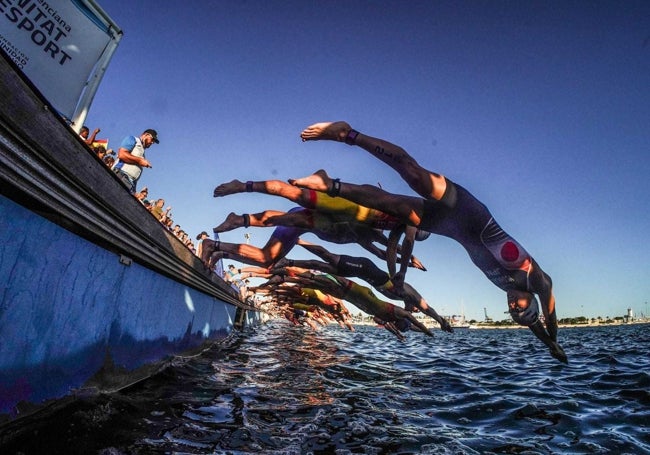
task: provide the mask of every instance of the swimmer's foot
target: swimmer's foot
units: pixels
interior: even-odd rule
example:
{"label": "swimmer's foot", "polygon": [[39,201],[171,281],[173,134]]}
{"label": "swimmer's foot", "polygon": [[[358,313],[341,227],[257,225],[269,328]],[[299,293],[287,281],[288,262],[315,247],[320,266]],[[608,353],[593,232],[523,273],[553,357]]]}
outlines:
{"label": "swimmer's foot", "polygon": [[268,280],[264,283],[263,283],[258,287],[267,287],[277,285],[283,283],[283,277],[278,275],[275,275]]}
{"label": "swimmer's foot", "polygon": [[417,257],[411,255],[411,259],[408,266],[418,269],[418,270],[427,271],[426,267],[425,267]]}
{"label": "swimmer's foot", "polygon": [[233,212],[231,212],[227,217],[225,221],[213,229],[213,232],[217,233],[226,232],[237,228],[246,226],[246,215],[238,215]]}
{"label": "swimmer's foot", "polygon": [[295,186],[314,190],[323,192],[327,192],[331,191],[333,184],[333,180],[327,175],[326,171],[321,169],[309,176],[303,178],[295,179],[289,179],[289,183]]}
{"label": "swimmer's foot", "polygon": [[233,194],[241,193],[246,192],[247,188],[246,186],[247,184],[236,179],[231,181],[220,185],[215,188],[213,194],[214,197],[221,197]]}
{"label": "swimmer's foot", "polygon": [[348,133],[352,128],[348,123],[341,121],[336,122],[321,122],[309,126],[302,131],[300,136],[303,142],[311,140],[331,140],[340,142],[344,142]]}
{"label": "swimmer's foot", "polygon": [[220,251],[215,251],[210,257],[209,259],[208,268],[212,270],[216,265],[219,260],[226,258],[228,258],[228,254],[226,252]]}
{"label": "swimmer's foot", "polygon": [[204,264],[209,268],[210,258],[213,253],[219,249],[220,242],[209,239],[204,239],[202,243],[202,248],[201,259]]}

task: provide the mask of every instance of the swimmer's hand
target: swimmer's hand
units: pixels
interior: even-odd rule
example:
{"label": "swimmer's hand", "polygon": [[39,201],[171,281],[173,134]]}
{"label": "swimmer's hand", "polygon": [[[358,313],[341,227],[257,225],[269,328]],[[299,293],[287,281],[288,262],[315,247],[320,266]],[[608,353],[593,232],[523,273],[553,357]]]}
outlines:
{"label": "swimmer's hand", "polygon": [[436,319],[437,321],[440,325],[441,330],[447,332],[452,333],[454,332],[453,328],[448,321],[441,317],[438,319]]}
{"label": "swimmer's hand", "polygon": [[550,348],[550,353],[553,357],[562,362],[566,364],[568,364],[568,358],[564,351],[560,346],[558,343],[553,343],[553,347]]}
{"label": "swimmer's hand", "polygon": [[409,264],[410,266],[423,271],[427,271],[427,269],[425,267],[417,257],[413,256],[411,256],[411,259]]}

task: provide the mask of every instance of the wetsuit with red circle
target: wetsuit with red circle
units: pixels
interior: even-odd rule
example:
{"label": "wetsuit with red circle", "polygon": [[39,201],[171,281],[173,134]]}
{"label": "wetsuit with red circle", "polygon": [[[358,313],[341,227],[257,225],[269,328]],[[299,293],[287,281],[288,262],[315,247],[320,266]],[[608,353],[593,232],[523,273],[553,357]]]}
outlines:
{"label": "wetsuit with red circle", "polygon": [[498,287],[506,291],[510,289],[530,290],[528,277],[532,269],[533,260],[529,253],[500,227],[484,204],[463,187],[447,179],[447,188],[441,200],[424,200],[424,209],[420,229],[456,240],[465,248],[474,264]]}

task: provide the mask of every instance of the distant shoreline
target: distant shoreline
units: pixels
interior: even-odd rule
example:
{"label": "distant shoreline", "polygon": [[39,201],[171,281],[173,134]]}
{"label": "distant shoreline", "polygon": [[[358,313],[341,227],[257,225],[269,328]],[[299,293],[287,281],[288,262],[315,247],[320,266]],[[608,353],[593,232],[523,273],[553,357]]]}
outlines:
{"label": "distant shoreline", "polygon": [[[617,326],[636,325],[650,324],[650,320],[646,320],[642,321],[623,322],[603,323],[571,324],[558,324],[558,329],[571,328],[591,328]],[[516,325],[497,325],[473,324],[468,327],[453,327],[454,331],[475,330],[513,329],[526,329],[527,327]],[[377,326],[376,322],[368,321],[362,322],[354,322],[353,326]],[[439,324],[429,324],[428,321],[424,324],[429,328],[439,329]]]}

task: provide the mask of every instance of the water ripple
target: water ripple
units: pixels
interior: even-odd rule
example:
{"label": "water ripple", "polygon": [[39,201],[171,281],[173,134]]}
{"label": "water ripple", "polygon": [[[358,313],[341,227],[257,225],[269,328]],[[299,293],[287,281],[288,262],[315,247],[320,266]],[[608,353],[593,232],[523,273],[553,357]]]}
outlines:
{"label": "water ripple", "polygon": [[650,325],[641,325],[561,330],[560,336],[572,363],[563,366],[549,356],[526,330],[469,330],[427,338],[411,333],[403,344],[387,333],[374,327],[359,327],[353,334],[333,325],[316,332],[293,327],[279,321],[234,337],[196,358],[180,362],[155,377],[120,394],[80,400],[51,419],[26,426],[24,438],[16,434],[3,452],[38,453],[32,433],[54,453],[147,454],[152,453],[227,454],[353,454],[425,453],[430,454],[650,454]]}

